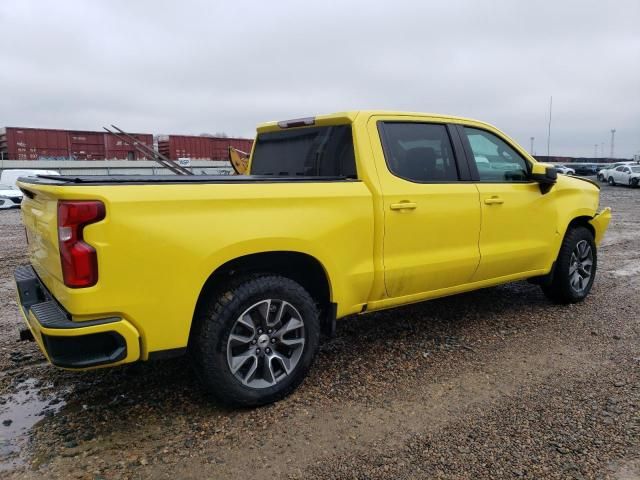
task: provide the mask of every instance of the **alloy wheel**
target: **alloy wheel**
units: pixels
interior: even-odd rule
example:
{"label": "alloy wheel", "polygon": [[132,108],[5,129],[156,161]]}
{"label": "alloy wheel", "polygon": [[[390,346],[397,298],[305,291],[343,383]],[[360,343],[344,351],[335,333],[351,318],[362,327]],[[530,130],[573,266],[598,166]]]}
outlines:
{"label": "alloy wheel", "polygon": [[232,374],[244,385],[251,388],[265,388],[270,387],[286,378],[296,367],[303,353],[305,342],[304,322],[299,312],[292,304],[280,299],[266,299],[252,305],[237,318],[232,328],[227,344],[227,363]]}
{"label": "alloy wheel", "polygon": [[592,276],[593,262],[593,250],[589,243],[585,240],[581,240],[576,245],[572,252],[570,259],[569,272],[569,279],[572,289],[577,293],[583,292],[588,286]]}

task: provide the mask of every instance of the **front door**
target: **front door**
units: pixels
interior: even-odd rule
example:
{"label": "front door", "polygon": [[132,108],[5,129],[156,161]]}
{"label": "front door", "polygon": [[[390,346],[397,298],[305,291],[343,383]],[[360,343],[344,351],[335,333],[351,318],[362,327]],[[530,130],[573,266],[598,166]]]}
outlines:
{"label": "front door", "polygon": [[409,121],[391,121],[377,120],[377,127],[382,143],[375,160],[382,191],[385,223],[384,240],[384,254],[385,285],[388,296],[392,298],[433,291],[468,283],[479,264],[479,244],[481,214],[477,188],[473,182],[463,180],[452,144],[448,127],[444,124]]}
{"label": "front door", "polygon": [[529,162],[506,141],[490,131],[478,128],[460,127],[459,129],[469,157],[472,175],[477,181],[482,211],[482,225],[480,237],[481,264],[473,277],[473,282],[521,274],[527,272],[545,270],[551,266],[555,253],[553,247],[557,238],[557,214],[555,206],[555,193],[553,189],[545,194],[541,192],[540,185],[530,180],[529,173],[530,169]]}

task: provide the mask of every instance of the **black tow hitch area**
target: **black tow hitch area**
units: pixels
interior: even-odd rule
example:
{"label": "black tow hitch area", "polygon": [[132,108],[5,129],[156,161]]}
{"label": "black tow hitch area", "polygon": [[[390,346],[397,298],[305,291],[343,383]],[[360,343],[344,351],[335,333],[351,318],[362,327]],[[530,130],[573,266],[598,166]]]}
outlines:
{"label": "black tow hitch area", "polygon": [[19,329],[19,340],[22,341],[33,341],[35,340],[33,334],[29,328],[24,327]]}

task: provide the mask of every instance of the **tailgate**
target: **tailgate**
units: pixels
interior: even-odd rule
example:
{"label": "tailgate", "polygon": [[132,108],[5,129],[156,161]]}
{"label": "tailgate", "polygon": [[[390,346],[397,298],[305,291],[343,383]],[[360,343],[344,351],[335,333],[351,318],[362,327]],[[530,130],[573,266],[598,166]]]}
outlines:
{"label": "tailgate", "polygon": [[45,187],[29,184],[18,184],[25,193],[22,204],[22,218],[26,231],[28,246],[28,253],[31,264],[42,281],[49,289],[53,289],[55,284],[62,283],[62,273],[60,256],[58,248],[57,225],[57,198],[54,193]]}

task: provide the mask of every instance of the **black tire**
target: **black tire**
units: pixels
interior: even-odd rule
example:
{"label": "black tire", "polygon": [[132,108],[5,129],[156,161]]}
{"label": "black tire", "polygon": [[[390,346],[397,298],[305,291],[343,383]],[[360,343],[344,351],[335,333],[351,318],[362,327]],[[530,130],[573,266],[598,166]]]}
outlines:
{"label": "black tire", "polygon": [[630,186],[633,188],[637,188],[639,185],[639,179],[637,178],[632,178],[630,182]]}
{"label": "black tire", "polygon": [[[319,346],[320,330],[318,310],[312,298],[306,290],[293,280],[281,276],[265,274],[244,277],[234,280],[226,288],[216,291],[209,291],[208,297],[201,302],[195,317],[190,342],[190,350],[195,370],[205,389],[219,403],[233,407],[253,407],[268,404],[281,399],[293,392],[303,381],[313,362]],[[292,305],[299,313],[304,326],[304,342],[301,355],[294,368],[273,385],[261,388],[252,388],[242,383],[232,372],[227,359],[227,349],[230,336],[238,318],[251,307],[267,299],[279,299]]]}
{"label": "black tire", "polygon": [[603,175],[599,174],[598,175],[597,177],[598,181],[603,182],[604,182],[605,179]]}
{"label": "black tire", "polygon": [[[593,235],[590,230],[585,227],[579,226],[570,229],[566,234],[559,252],[555,265],[551,280],[548,284],[542,285],[542,290],[547,297],[556,303],[565,304],[581,302],[588,294],[592,287],[595,277],[597,269],[597,251]],[[572,260],[572,256],[578,247],[578,244],[584,241],[591,248],[592,256],[592,264],[590,272],[590,276],[583,289],[579,290],[572,285],[570,271]]]}
{"label": "black tire", "polygon": [[613,178],[614,177],[609,177],[608,182],[610,186],[615,186],[616,184]]}

